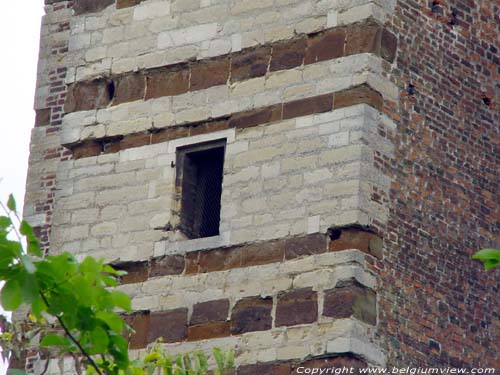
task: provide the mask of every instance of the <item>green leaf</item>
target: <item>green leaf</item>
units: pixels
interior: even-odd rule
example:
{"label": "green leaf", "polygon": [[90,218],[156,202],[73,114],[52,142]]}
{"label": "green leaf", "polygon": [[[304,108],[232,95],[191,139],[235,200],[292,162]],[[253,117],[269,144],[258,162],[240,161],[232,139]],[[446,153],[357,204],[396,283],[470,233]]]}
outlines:
{"label": "green leaf", "polygon": [[112,275],[117,276],[123,276],[127,274],[128,274],[128,272],[121,270],[117,270],[113,268],[113,267],[109,265],[105,265],[103,268],[103,271]]}
{"label": "green leaf", "polygon": [[44,302],[41,297],[37,297],[32,303],[31,308],[32,312],[35,317],[40,318],[43,311],[46,311],[46,305]]}
{"label": "green leaf", "polygon": [[6,282],[1,291],[1,302],[4,309],[8,311],[13,311],[17,309],[21,305],[23,301],[22,299],[21,290],[19,282],[15,279],[11,279]]}
{"label": "green leaf", "polygon": [[230,349],[225,353],[225,370],[228,370],[233,368],[234,366],[234,351]]}
{"label": "green leaf", "polygon": [[220,348],[213,348],[213,352],[218,369],[222,372],[225,370],[224,362],[224,356]]}
{"label": "green leaf", "polygon": [[109,326],[110,329],[118,333],[121,333],[124,327],[124,322],[120,317],[120,316],[115,313],[111,312],[97,312],[95,317],[99,319]]}
{"label": "green leaf", "polygon": [[16,202],[14,197],[13,194],[10,194],[7,202],[7,206],[10,210],[15,212],[16,210]]}
{"label": "green leaf", "polygon": [[21,293],[22,298],[24,302],[30,303],[37,299],[39,295],[39,289],[37,280],[34,274],[30,274],[24,273],[19,276],[19,282]]}
{"label": "green leaf", "polygon": [[484,266],[486,270],[489,270],[500,265],[500,259],[490,259],[485,261],[484,262]]}
{"label": "green leaf", "polygon": [[500,249],[486,248],[479,251],[475,254],[472,257],[472,259],[484,260],[495,259],[500,259]]}
{"label": "green leaf", "polygon": [[67,346],[71,344],[70,340],[68,338],[64,337],[54,334],[48,334],[41,340],[40,345],[41,347],[60,346]]}
{"label": "green leaf", "polygon": [[21,223],[20,230],[21,234],[25,235],[27,237],[28,247],[28,254],[40,257],[42,256],[42,253],[38,240],[35,235],[33,229],[27,222],[23,220]]}
{"label": "green leaf", "polygon": [[6,216],[0,216],[0,228],[6,229],[10,227],[12,224],[12,222],[10,218]]}
{"label": "green leaf", "polygon": [[93,349],[92,351],[94,354],[99,353],[104,353],[109,343],[109,337],[106,331],[101,327],[97,327],[90,333],[91,343],[93,345]]}
{"label": "green leaf", "polygon": [[126,293],[119,291],[112,291],[111,295],[114,305],[122,309],[127,312],[131,312],[131,302],[130,298]]}

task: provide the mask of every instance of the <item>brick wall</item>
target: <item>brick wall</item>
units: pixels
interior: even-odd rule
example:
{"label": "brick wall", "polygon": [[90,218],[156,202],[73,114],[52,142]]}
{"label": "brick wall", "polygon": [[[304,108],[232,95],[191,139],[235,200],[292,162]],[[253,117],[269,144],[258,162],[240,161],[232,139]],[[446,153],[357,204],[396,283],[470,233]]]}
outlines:
{"label": "brick wall", "polygon": [[[470,256],[480,248],[499,245],[499,205],[500,85],[500,57],[499,4],[493,1],[459,1],[434,2],[434,9],[430,1],[399,1],[389,29],[398,36],[398,57],[390,75],[403,91],[397,109],[392,116],[398,123],[398,131],[394,133],[393,141],[397,148],[395,157],[387,165],[379,164],[382,170],[390,170],[393,177],[390,199],[392,204],[385,244],[384,261],[374,265],[374,270],[381,276],[382,286],[379,305],[381,322],[379,334],[389,354],[389,361],[401,365],[448,365],[460,367],[485,366],[500,368],[500,357],[497,349],[500,338],[498,286],[499,270],[485,273],[478,262],[471,261]],[[392,107],[385,110],[390,115]]]}

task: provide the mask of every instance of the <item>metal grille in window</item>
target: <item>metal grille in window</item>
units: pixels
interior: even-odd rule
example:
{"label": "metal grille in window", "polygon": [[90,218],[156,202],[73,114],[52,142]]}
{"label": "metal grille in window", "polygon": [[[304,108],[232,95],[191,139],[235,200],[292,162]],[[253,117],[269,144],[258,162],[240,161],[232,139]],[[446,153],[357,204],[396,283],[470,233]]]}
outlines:
{"label": "metal grille in window", "polygon": [[190,238],[198,238],[214,236],[219,234],[221,200],[224,156],[226,140],[205,143],[178,149],[177,160],[177,186],[181,188],[180,229]]}

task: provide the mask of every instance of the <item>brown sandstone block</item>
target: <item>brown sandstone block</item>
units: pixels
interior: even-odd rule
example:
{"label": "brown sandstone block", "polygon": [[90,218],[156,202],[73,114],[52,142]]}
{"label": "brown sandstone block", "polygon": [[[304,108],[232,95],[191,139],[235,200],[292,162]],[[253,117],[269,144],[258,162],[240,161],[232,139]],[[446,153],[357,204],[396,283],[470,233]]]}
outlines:
{"label": "brown sandstone block", "polygon": [[278,104],[261,109],[257,109],[243,112],[232,115],[229,121],[229,126],[239,128],[245,128],[259,125],[281,120],[282,114],[282,105]]}
{"label": "brown sandstone block", "polygon": [[121,277],[120,280],[121,284],[129,284],[143,282],[147,280],[149,276],[149,266],[147,261],[141,261],[137,262],[126,262],[118,264],[112,265],[115,269],[128,272],[127,274]]}
{"label": "brown sandstone block", "polygon": [[229,311],[229,299],[223,299],[195,304],[193,310],[190,322],[191,325],[197,325],[212,322],[222,322],[227,320]]}
{"label": "brown sandstone block", "polygon": [[380,258],[381,256],[381,238],[375,234],[365,229],[354,227],[348,227],[344,228],[338,228],[330,231],[330,236],[331,240],[329,244],[329,251],[340,251],[350,249],[356,249],[368,254],[371,254]]}
{"label": "brown sandstone block", "polygon": [[36,110],[35,125],[36,126],[40,126],[49,125],[50,123],[51,109],[49,108],[44,108],[46,109],[42,109]]}
{"label": "brown sandstone block", "polygon": [[363,103],[371,106],[379,110],[383,110],[384,101],[382,95],[367,85],[363,84],[352,88],[335,93],[334,104],[334,108],[337,109]]}
{"label": "brown sandstone block", "polygon": [[190,275],[195,274],[200,272],[199,263],[199,257],[201,252],[199,251],[194,251],[196,252],[191,252],[187,253],[185,258],[186,264],[185,275]]}
{"label": "brown sandstone block", "polygon": [[317,321],[318,315],[317,293],[310,288],[303,289],[288,292],[280,293],[278,296],[278,300],[276,312],[276,326],[289,326],[312,323]]}
{"label": "brown sandstone block", "polygon": [[191,69],[191,74],[190,91],[200,90],[219,85],[224,85],[228,82],[230,67],[230,57],[223,57],[195,63]]}
{"label": "brown sandstone block", "polygon": [[118,77],[114,79],[115,89],[115,95],[111,105],[116,105],[128,102],[144,99],[145,94],[146,82],[145,76],[141,73],[131,73]]}
{"label": "brown sandstone block", "polygon": [[137,312],[130,315],[123,316],[125,321],[135,332],[130,336],[129,341],[129,349],[141,349],[146,347],[148,343],[148,336],[150,324],[150,312]]}
{"label": "brown sandstone block", "polygon": [[184,256],[178,255],[170,255],[152,259],[150,269],[150,277],[154,277],[170,275],[178,275],[183,273],[185,266],[185,260]]}
{"label": "brown sandstone block", "polygon": [[147,86],[146,89],[146,99],[157,98],[167,96],[172,96],[182,94],[187,92],[189,88],[189,67],[182,65],[173,70],[168,68],[162,68],[150,70],[147,74],[146,82]]}
{"label": "brown sandstone block", "polygon": [[291,69],[295,67],[301,66],[304,61],[305,53],[307,45],[307,39],[304,37],[299,39],[295,40],[277,43],[273,46],[272,51],[272,55],[270,67],[270,71],[276,71],[288,69]]}
{"label": "brown sandstone block", "polygon": [[380,54],[380,40],[382,32],[381,26],[373,21],[371,21],[349,26],[347,30],[345,53],[346,56],[363,53],[374,53],[378,55]]}
{"label": "brown sandstone block", "polygon": [[124,137],[120,142],[120,150],[123,150],[135,147],[138,147],[151,144],[151,133],[147,132],[144,133],[136,134],[129,135]]}
{"label": "brown sandstone block", "polygon": [[267,71],[271,54],[271,46],[261,46],[254,48],[245,50],[232,57],[231,62],[231,81],[234,82],[245,80],[251,78],[260,77],[265,75]]}
{"label": "brown sandstone block", "polygon": [[188,328],[188,341],[193,341],[216,338],[231,336],[230,324],[229,322],[211,322],[198,325],[190,326]]}
{"label": "brown sandstone block", "polygon": [[79,82],[69,85],[65,103],[65,113],[103,108],[109,105],[111,98],[111,82],[105,79],[95,79],[97,80]]}
{"label": "brown sandstone block", "polygon": [[150,327],[148,337],[148,343],[150,343],[161,337],[164,342],[176,342],[185,340],[187,336],[187,308],[180,308],[174,310],[162,312],[152,312],[150,318]]}
{"label": "brown sandstone block", "polygon": [[323,315],[329,317],[338,318],[336,319],[347,318],[353,316],[357,319],[372,325],[376,324],[377,317],[376,310],[376,295],[374,291],[365,287],[354,280],[339,283],[336,288],[325,291]]}
{"label": "brown sandstone block", "polygon": [[158,131],[152,133],[151,144],[155,144],[165,142],[174,139],[186,137],[190,135],[190,128],[186,126],[172,126],[174,127],[165,128]]}
{"label": "brown sandstone block", "polygon": [[110,5],[114,3],[115,0],[74,0],[73,6],[73,10],[75,15],[99,12],[103,10]]}
{"label": "brown sandstone block", "polygon": [[207,272],[211,272],[237,268],[241,266],[241,252],[240,248],[236,247],[232,247],[230,248],[218,249],[200,252],[199,257],[199,272],[203,273]]}
{"label": "brown sandstone block", "polygon": [[222,120],[210,121],[190,126],[190,135],[193,135],[204,134],[217,131],[224,130],[229,128],[229,121],[224,119]]}
{"label": "brown sandstone block", "polygon": [[258,265],[267,264],[275,262],[282,262],[284,259],[285,248],[284,241],[274,241],[260,244],[256,244],[246,245],[242,247],[242,267],[246,267]]}
{"label": "brown sandstone block", "polygon": [[319,34],[314,36],[310,36],[307,41],[307,46],[304,63],[307,64],[311,64],[317,62],[339,58],[345,55],[344,53],[346,34],[344,29],[336,29]]}
{"label": "brown sandstone block", "polygon": [[318,233],[319,234],[313,234],[302,237],[298,237],[287,239],[285,242],[285,259],[289,260],[297,258],[297,257],[311,255],[325,253],[327,250],[327,239],[326,235]]}
{"label": "brown sandstone block", "polygon": [[385,29],[383,29],[381,37],[381,49],[380,53],[381,57],[385,59],[390,62],[393,62],[396,56],[397,46],[397,37],[392,33]]}
{"label": "brown sandstone block", "polygon": [[312,114],[326,112],[332,110],[333,104],[333,94],[327,94],[319,96],[296,100],[291,102],[283,103],[283,119],[295,118],[298,117]]}
{"label": "brown sandstone block", "polygon": [[100,143],[92,141],[88,141],[76,146],[72,149],[73,155],[73,159],[78,159],[86,157],[97,156],[101,154],[102,150],[102,146]]}
{"label": "brown sandstone block", "polygon": [[269,330],[272,326],[272,321],[271,312],[273,304],[272,298],[249,297],[238,301],[232,311],[231,318],[231,333],[236,335],[248,332]]}
{"label": "brown sandstone block", "polygon": [[137,5],[143,1],[145,0],[117,0],[116,4],[116,8],[119,9],[130,7]]}

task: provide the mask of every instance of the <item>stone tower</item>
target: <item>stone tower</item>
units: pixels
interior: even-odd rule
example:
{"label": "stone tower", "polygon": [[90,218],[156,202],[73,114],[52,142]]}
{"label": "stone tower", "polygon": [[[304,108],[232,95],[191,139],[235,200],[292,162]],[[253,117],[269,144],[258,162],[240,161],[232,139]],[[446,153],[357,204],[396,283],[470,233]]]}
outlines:
{"label": "stone tower", "polygon": [[[295,373],[299,368],[325,366],[438,366],[499,368],[500,320],[498,270],[486,274],[469,256],[482,247],[498,245],[499,226],[500,62],[499,2],[488,0],[118,0],[45,0],[36,101],[37,120],[33,132],[25,211],[47,251],[97,256],[129,272],[120,288],[131,295],[136,313],[127,318],[137,332],[131,341],[131,350],[141,350],[160,336],[171,354],[215,346],[236,349],[237,375]],[[28,361],[36,373],[36,357]]]}

